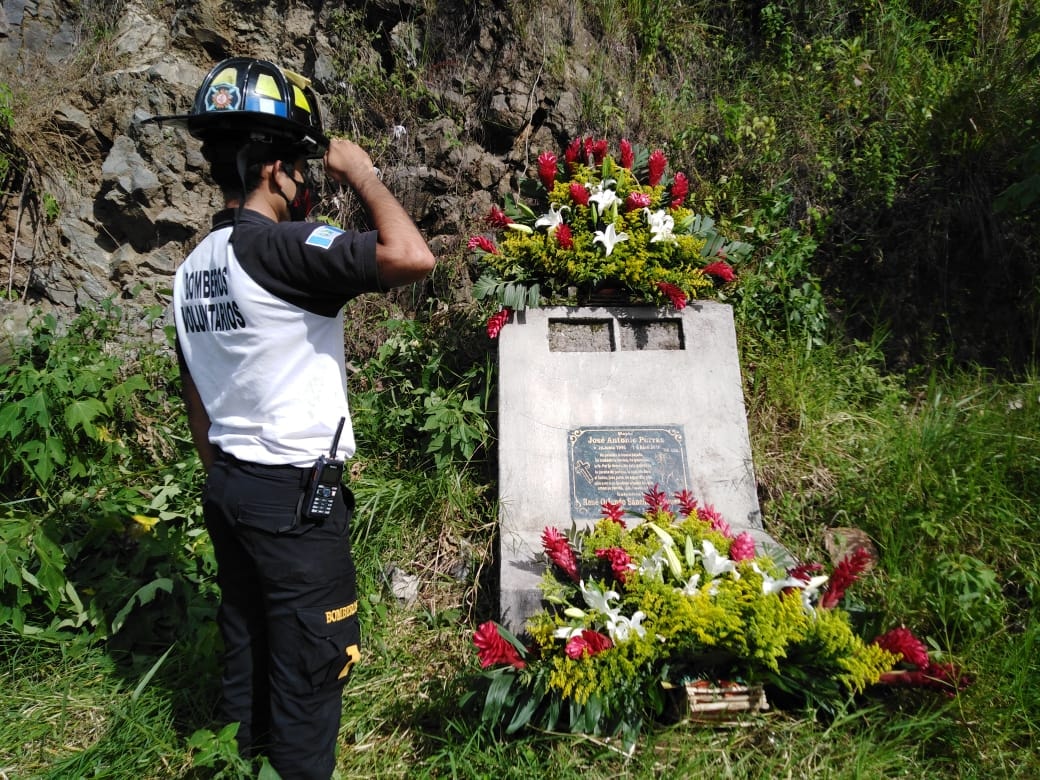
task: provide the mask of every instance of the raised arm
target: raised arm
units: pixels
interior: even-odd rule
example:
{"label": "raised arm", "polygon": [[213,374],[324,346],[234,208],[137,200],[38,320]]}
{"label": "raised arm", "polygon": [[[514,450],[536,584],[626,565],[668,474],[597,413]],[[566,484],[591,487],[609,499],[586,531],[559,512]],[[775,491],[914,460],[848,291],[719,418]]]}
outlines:
{"label": "raised arm", "polygon": [[333,139],[324,160],[328,175],[339,183],[350,186],[358,195],[368,212],[378,235],[376,254],[381,284],[387,289],[421,280],[434,268],[435,259],[419,230],[400,204],[377,176],[370,157],[360,146],[346,139]]}

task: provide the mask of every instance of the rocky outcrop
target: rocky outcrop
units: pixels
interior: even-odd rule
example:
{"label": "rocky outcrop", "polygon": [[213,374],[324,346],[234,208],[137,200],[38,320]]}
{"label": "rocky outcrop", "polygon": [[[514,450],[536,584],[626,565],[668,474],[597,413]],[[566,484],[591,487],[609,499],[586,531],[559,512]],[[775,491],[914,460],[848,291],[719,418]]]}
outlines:
{"label": "rocky outcrop", "polygon": [[[2,214],[12,298],[68,312],[115,295],[131,307],[165,304],[177,262],[205,230],[220,196],[209,183],[197,143],[179,128],[140,123],[148,117],[186,111],[205,72],[220,58],[240,54],[268,58],[313,77],[333,130],[366,142],[383,175],[440,254],[458,257],[469,230],[516,182],[542,148],[557,148],[578,130],[579,106],[575,95],[587,73],[578,65],[547,66],[547,47],[580,50],[584,36],[568,3],[515,19],[503,3],[437,3],[435,12],[415,0],[369,2],[361,13],[319,1],[153,3],[142,0],[80,2],[5,0],[0,7],[0,81],[12,88],[14,124],[10,146],[25,153],[25,177],[8,176]],[[328,202],[349,219],[364,219],[350,210],[350,200],[328,190]],[[542,42],[541,50],[525,51],[515,30],[521,27]]]}

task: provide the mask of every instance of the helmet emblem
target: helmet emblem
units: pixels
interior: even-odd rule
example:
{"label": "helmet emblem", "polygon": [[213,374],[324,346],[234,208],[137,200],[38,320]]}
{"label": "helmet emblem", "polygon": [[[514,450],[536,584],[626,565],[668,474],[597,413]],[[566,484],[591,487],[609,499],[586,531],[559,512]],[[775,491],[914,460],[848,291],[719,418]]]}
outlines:
{"label": "helmet emblem", "polygon": [[206,100],[206,111],[218,111],[235,110],[239,107],[241,96],[238,87],[233,84],[225,83],[219,83],[211,86],[208,92]]}

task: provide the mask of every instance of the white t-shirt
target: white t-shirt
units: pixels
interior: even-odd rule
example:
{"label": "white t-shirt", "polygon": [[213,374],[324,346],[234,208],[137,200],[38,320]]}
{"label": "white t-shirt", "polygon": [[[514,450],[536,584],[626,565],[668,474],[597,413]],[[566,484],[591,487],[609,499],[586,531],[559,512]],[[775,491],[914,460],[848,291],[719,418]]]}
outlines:
{"label": "white t-shirt", "polygon": [[346,418],[336,455],[349,459],[356,450],[347,397],[342,306],[358,294],[380,290],[375,259],[376,232],[344,231],[319,223],[293,222],[277,223],[253,211],[242,210],[236,227],[232,210],[216,215],[213,229],[176,271],[173,302],[179,352],[198,390],[211,423],[209,442],[235,458],[253,463],[310,466],[321,453],[328,453],[340,418]]}

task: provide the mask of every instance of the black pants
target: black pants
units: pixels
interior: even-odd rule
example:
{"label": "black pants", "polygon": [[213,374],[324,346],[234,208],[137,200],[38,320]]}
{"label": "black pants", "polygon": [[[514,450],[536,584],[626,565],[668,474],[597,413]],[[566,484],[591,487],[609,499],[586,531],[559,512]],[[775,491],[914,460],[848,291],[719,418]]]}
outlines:
{"label": "black pants", "polygon": [[266,754],[284,780],[302,778],[327,780],[334,770],[336,741],[341,717],[341,688],[359,655],[360,635],[357,613],[356,578],[350,549],[349,528],[354,498],[344,485],[331,516],[318,525],[297,517],[306,474],[303,468],[250,464],[221,455],[209,471],[204,497],[204,517],[215,549],[221,598],[218,620],[225,648],[222,682],[222,714],[227,722],[239,722],[238,741],[244,755]]}

